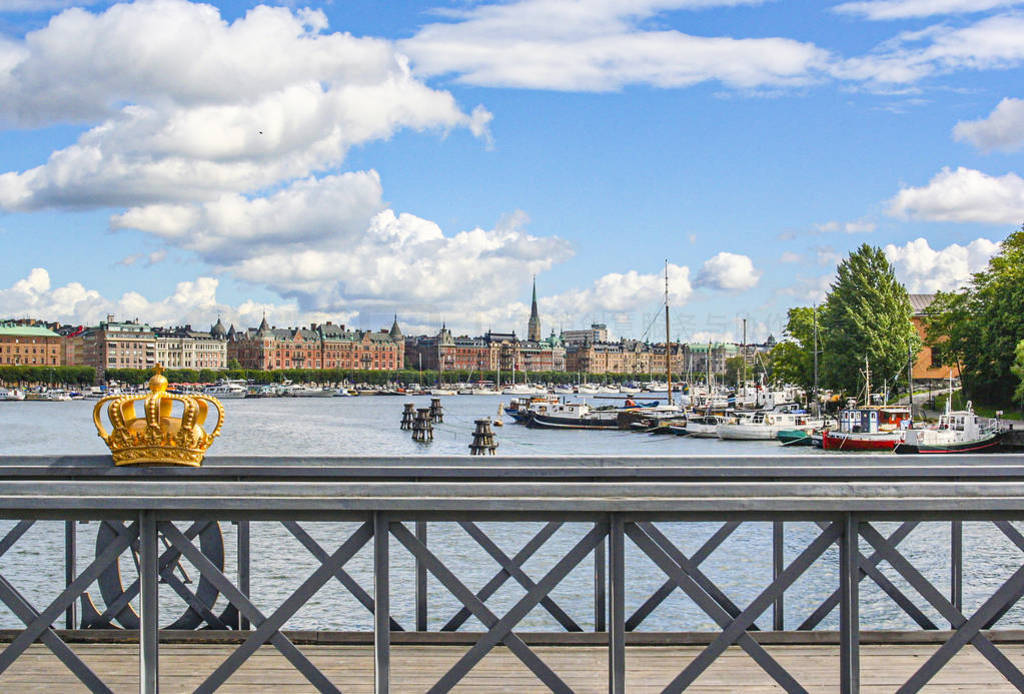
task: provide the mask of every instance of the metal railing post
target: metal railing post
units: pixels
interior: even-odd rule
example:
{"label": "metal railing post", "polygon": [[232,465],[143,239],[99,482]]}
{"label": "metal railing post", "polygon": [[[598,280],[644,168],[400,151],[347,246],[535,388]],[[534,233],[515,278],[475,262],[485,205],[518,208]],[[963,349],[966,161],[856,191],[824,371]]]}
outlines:
{"label": "metal railing post", "polygon": [[607,624],[606,617],[607,613],[606,572],[606,546],[607,540],[601,540],[594,549],[594,632],[606,632]]}
{"label": "metal railing post", "polygon": [[159,690],[159,677],[158,662],[159,652],[158,547],[158,541],[155,515],[154,511],[140,511],[139,518],[140,621],[139,651],[140,655],[140,694],[156,694]]}
{"label": "metal railing post", "polygon": [[389,589],[389,523],[386,516],[379,511],[373,513],[374,577],[374,665],[375,685],[374,690],[376,694],[388,694],[390,684],[390,620]]}
{"label": "metal railing post", "polygon": [[609,588],[610,616],[611,622],[609,632],[609,678],[608,689],[610,694],[625,694],[625,612],[624,599],[625,595],[624,538],[624,523],[620,514],[612,513],[609,517],[608,541],[609,567]]}
{"label": "metal railing post", "polygon": [[[415,572],[416,576],[415,589],[416,611],[416,630],[422,632],[428,630],[427,581],[427,570],[420,558],[415,557]],[[427,546],[427,521],[415,521],[415,535],[417,540]]]}
{"label": "metal railing post", "polygon": [[846,513],[843,522],[844,527],[840,540],[840,688],[841,694],[857,694],[859,689],[859,524],[853,514]]}
{"label": "metal railing post", "polygon": [[[773,582],[777,580],[785,568],[784,559],[784,526],[783,521],[772,521],[772,564],[773,568],[772,577]],[[784,631],[784,592],[773,603],[772,629],[776,631]]]}
{"label": "metal railing post", "polygon": [[[66,589],[77,576],[77,548],[76,535],[77,525],[75,520],[65,521],[65,587]],[[65,615],[65,627],[70,630],[76,628],[77,620],[77,599],[68,606]]]}
{"label": "metal railing post", "polygon": [[[963,561],[962,551],[963,545],[962,521],[955,520],[951,522],[951,545],[950,549],[951,565],[950,601],[958,613],[962,613],[963,608],[962,599]],[[960,624],[950,622],[951,628],[956,629]]]}
{"label": "metal railing post", "polygon": [[[251,556],[250,551],[250,522],[239,520],[237,524],[237,559],[238,589],[246,598],[250,597]],[[237,628],[241,630],[250,630],[250,620],[239,611]]]}

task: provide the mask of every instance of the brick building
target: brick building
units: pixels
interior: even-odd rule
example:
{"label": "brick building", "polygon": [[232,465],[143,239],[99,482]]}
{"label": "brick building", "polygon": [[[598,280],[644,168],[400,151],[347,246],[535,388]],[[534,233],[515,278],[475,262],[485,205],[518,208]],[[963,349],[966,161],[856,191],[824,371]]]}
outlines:
{"label": "brick building", "polygon": [[[918,354],[912,369],[914,381],[937,380],[948,379],[951,371],[954,378],[959,378],[959,372],[956,365],[944,365],[931,348],[925,345]],[[935,298],[935,294],[910,294],[909,297],[912,309],[912,322],[923,343],[926,336],[925,331],[925,312]]]}
{"label": "brick building", "polygon": [[345,325],[336,325],[330,322],[320,325],[314,324],[307,328],[272,328],[264,318],[259,327],[241,332],[231,327],[228,333],[227,358],[237,360],[242,368],[263,370],[284,369],[336,369],[397,370],[403,367],[404,340],[395,320],[391,330],[375,332],[346,329]]}
{"label": "brick building", "polygon": [[55,332],[41,325],[13,323],[0,323],[0,365],[57,366],[62,364],[63,345],[60,336]]}
{"label": "brick building", "polygon": [[100,322],[97,327],[87,329],[81,336],[83,365],[95,367],[98,378],[102,379],[107,369],[129,368],[134,369],[149,369],[156,365],[156,336],[151,326],[133,321],[116,322],[113,315],[108,315],[106,321]]}

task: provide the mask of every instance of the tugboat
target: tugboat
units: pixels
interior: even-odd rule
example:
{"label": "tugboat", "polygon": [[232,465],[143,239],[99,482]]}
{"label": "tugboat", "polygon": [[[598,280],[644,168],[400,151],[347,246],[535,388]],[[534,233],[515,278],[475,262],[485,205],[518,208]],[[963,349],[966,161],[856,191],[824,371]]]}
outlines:
{"label": "tugboat", "polygon": [[896,446],[895,452],[899,454],[932,453],[940,454],[953,453],[986,453],[1000,450],[1005,433],[999,430],[998,420],[980,418],[973,412],[972,403],[968,401],[965,410],[952,411],[952,374],[950,374],[949,392],[946,402],[946,412],[940,416],[937,426],[933,428],[909,429],[906,433],[906,440]]}
{"label": "tugboat", "polygon": [[822,433],[822,449],[827,450],[860,451],[892,451],[897,444],[903,442],[907,428],[911,422],[911,409],[906,406],[870,406],[871,392],[870,366],[865,358],[865,407],[850,407],[840,412],[838,430],[825,429]]}

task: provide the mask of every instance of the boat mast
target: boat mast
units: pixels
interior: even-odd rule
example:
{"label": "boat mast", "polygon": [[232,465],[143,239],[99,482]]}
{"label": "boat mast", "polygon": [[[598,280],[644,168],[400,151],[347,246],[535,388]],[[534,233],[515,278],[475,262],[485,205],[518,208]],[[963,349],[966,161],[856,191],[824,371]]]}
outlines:
{"label": "boat mast", "polygon": [[865,405],[870,407],[871,403],[870,369],[868,358],[866,354],[865,359]]}
{"label": "boat mast", "polygon": [[816,305],[812,308],[813,314],[814,353],[813,357],[814,365],[814,378],[812,396],[813,394],[814,409],[815,415],[818,415],[820,409],[817,395],[818,387],[818,338],[817,309]]}
{"label": "boat mast", "polygon": [[668,265],[667,258],[665,261],[665,303],[666,363],[667,385],[667,401],[669,405],[673,405],[672,394],[671,352],[669,305]]}

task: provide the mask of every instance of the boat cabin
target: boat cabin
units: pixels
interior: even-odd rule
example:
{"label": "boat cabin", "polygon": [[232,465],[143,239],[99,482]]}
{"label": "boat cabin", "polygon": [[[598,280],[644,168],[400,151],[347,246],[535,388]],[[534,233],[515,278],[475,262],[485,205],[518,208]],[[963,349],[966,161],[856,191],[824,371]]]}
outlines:
{"label": "boat cabin", "polygon": [[880,407],[865,407],[842,410],[839,417],[839,431],[847,433],[876,433],[892,431],[908,427],[910,420],[910,413],[908,408]]}

